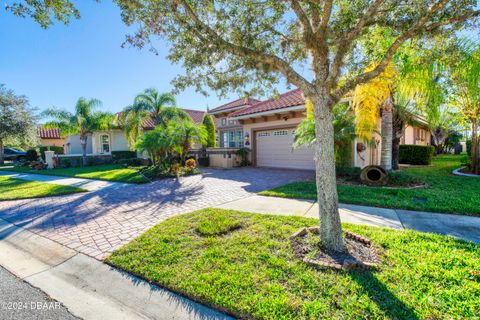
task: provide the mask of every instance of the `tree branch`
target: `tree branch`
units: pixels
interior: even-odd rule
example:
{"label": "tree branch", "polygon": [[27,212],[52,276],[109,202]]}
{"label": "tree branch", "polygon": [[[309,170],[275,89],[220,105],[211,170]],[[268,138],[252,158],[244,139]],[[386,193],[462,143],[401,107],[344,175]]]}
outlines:
{"label": "tree branch", "polygon": [[[288,81],[305,91],[312,85],[309,82],[292,68],[289,63],[277,56],[234,44],[226,40],[220,36],[211,28],[204,23],[200,19],[189,5],[186,0],[176,0],[177,4],[184,8],[186,15],[193,21],[197,28],[202,30],[207,33],[211,42],[215,42],[218,46],[230,53],[242,57],[250,57],[260,62],[265,63],[272,67],[276,71],[280,72],[286,77]],[[180,15],[180,13],[174,8],[175,12]]]}
{"label": "tree branch", "polygon": [[[382,73],[396,52],[405,41],[424,30],[420,29],[425,26],[432,14],[442,9],[447,4],[449,0],[442,0],[435,4],[428,10],[427,14],[422,17],[411,27],[396,39],[386,52],[383,58],[374,70],[366,72],[361,75],[349,80],[340,88],[335,91],[332,96],[333,96],[334,101],[338,101],[348,92],[353,89],[358,85],[369,81]],[[449,24],[446,20],[445,24]]]}
{"label": "tree branch", "polygon": [[313,47],[313,41],[314,43],[313,35],[313,31],[312,26],[308,17],[305,13],[298,1],[299,0],[291,0],[292,8],[300,22],[303,28],[303,37],[308,47]]}
{"label": "tree branch", "polygon": [[353,42],[359,35],[363,29],[371,20],[384,0],[376,0],[362,17],[357,23],[353,29],[346,33],[344,37],[339,40],[339,42],[334,60],[329,77],[328,76],[327,82],[331,84],[337,81],[340,73],[340,70],[343,64],[343,61]]}

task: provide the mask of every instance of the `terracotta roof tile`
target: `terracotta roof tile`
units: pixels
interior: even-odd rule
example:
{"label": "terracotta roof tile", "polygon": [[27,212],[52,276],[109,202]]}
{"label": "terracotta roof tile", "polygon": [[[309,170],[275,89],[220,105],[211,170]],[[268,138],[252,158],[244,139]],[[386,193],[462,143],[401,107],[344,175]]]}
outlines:
{"label": "terracotta roof tile", "polygon": [[227,110],[236,108],[244,106],[250,106],[260,102],[261,101],[251,98],[241,98],[223,105],[215,108],[208,112],[213,113],[221,111],[227,111]]}
{"label": "terracotta roof tile", "polygon": [[234,117],[252,114],[281,109],[305,104],[305,97],[300,89],[295,89],[281,95],[277,98],[274,98],[263,101],[246,108],[235,111],[229,116]]}
{"label": "terracotta roof tile", "polygon": [[37,131],[38,135],[41,139],[61,139],[60,130],[57,128],[50,128],[38,127]]}

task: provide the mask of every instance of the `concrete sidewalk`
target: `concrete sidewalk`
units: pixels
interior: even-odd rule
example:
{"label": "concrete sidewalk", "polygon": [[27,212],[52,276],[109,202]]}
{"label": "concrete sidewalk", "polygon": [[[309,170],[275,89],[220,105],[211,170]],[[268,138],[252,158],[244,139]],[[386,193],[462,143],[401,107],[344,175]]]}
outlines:
{"label": "concrete sidewalk", "polygon": [[122,272],[103,263],[24,229],[20,228],[0,219],[0,264],[5,268],[18,277],[43,291],[54,299],[62,303],[73,315],[86,319],[166,319],[232,319],[224,314],[209,308],[142,280],[127,273]]}
{"label": "concrete sidewalk", "polygon": [[[410,229],[425,232],[437,233],[444,235],[449,235],[480,244],[480,217],[403,210],[371,207],[355,205],[340,204],[340,216],[342,222],[347,223],[367,225],[381,227],[387,227],[397,229]],[[234,201],[217,206],[217,208],[230,209],[251,212],[284,215],[291,215],[318,218],[318,204],[312,200],[303,200],[291,199],[253,195],[253,196]]]}
{"label": "concrete sidewalk", "polygon": [[5,176],[10,178],[26,180],[31,181],[36,181],[55,184],[62,185],[77,187],[85,189],[89,191],[95,191],[104,189],[124,187],[125,186],[131,186],[132,184],[118,182],[114,182],[99,180],[87,179],[70,177],[54,176],[39,174],[23,173],[4,171],[6,170],[0,170],[0,176]]}

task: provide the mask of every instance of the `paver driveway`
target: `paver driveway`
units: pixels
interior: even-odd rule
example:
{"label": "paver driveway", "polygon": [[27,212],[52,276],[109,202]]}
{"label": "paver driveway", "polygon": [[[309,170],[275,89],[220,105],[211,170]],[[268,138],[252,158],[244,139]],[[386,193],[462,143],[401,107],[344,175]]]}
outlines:
{"label": "paver driveway", "polygon": [[157,181],[143,185],[134,185],[113,189],[106,189],[88,193],[46,198],[0,202],[0,218],[58,242],[68,247],[101,260],[115,249],[128,242],[146,229],[171,216],[240,199],[262,190],[288,183],[313,177],[313,172],[289,170],[243,168],[232,170],[223,170],[205,169],[203,175]]}

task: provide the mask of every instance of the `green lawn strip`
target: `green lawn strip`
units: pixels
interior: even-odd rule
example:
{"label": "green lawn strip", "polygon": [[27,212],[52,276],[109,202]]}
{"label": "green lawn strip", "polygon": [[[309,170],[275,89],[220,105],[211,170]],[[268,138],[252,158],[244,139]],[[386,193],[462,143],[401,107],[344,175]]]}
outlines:
{"label": "green lawn strip", "polygon": [[[306,218],[265,215],[218,209],[206,209],[171,218],[157,225],[125,246],[115,251],[106,259],[108,263],[200,302],[227,312],[241,318],[288,319],[382,319],[386,318],[407,319],[426,319],[471,318],[480,315],[480,247],[474,244],[448,237],[411,231],[400,231],[363,226],[344,225],[344,229],[355,232],[371,239],[376,246],[383,249],[382,264],[378,271],[351,271],[317,270],[302,263],[295,257],[290,245],[289,236],[302,227],[317,225],[318,220]],[[217,236],[204,236],[197,230],[208,221],[219,221]],[[223,234],[225,220],[234,221],[242,226]]]}
{"label": "green lawn strip", "polygon": [[110,181],[132,183],[146,183],[150,181],[140,174],[137,170],[130,168],[125,168],[124,166],[117,164],[90,166],[74,168],[67,168],[48,170],[33,170],[28,167],[17,167],[5,169],[5,170],[10,171],[38,174],[60,176],[75,177],[79,178],[103,180]]}
{"label": "green lawn strip", "polygon": [[[480,178],[454,176],[450,172],[460,167],[462,156],[445,155],[434,158],[432,166],[403,169],[412,175],[421,178],[430,186],[425,189],[385,188],[347,185],[337,185],[340,202],[346,203],[402,209],[451,213],[457,214],[480,215],[480,198],[478,194],[480,187]],[[315,182],[297,182],[261,192],[262,195],[292,198],[317,199]]]}
{"label": "green lawn strip", "polygon": [[81,192],[86,192],[87,190],[81,188],[48,183],[16,179],[0,176],[0,200],[15,200],[20,199],[33,198],[62,195]]}

